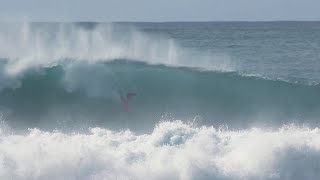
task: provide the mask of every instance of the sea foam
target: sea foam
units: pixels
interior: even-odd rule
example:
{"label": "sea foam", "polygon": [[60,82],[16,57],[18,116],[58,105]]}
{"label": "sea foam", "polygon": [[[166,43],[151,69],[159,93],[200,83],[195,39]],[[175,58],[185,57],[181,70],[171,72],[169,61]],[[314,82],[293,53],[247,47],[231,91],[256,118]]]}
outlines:
{"label": "sea foam", "polygon": [[0,179],[7,179],[181,179],[185,180],[190,179],[315,179],[320,176],[320,132],[318,128],[299,127],[292,125],[273,130],[258,128],[245,129],[237,131],[224,128],[217,128],[206,126],[198,126],[177,121],[164,122],[158,124],[150,134],[137,135],[129,130],[115,131],[98,128],[91,128],[88,133],[77,133],[47,132],[36,129],[30,129],[29,133],[22,135],[1,131],[0,144]]}

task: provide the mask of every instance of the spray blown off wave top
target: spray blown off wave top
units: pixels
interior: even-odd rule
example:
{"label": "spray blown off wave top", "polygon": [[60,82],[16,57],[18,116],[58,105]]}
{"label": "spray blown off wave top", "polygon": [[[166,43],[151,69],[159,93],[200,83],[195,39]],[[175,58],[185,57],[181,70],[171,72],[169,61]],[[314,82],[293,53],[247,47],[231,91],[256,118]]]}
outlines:
{"label": "spray blown off wave top", "polygon": [[[279,23],[121,23],[109,24],[87,23],[1,23],[0,28],[0,109],[2,123],[0,137],[0,179],[147,179],[223,179],[314,179],[318,177],[320,141],[319,133],[320,97],[318,52],[320,45],[319,23]],[[303,37],[298,33],[309,31]]]}

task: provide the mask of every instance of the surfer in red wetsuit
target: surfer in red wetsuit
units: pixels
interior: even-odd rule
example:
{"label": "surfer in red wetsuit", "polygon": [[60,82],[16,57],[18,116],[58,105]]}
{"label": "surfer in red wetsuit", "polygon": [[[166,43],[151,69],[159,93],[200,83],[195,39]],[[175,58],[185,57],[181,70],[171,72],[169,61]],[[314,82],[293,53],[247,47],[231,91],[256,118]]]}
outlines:
{"label": "surfer in red wetsuit", "polygon": [[127,93],[126,96],[127,97],[125,97],[121,95],[120,98],[122,104],[126,112],[129,112],[129,107],[128,103],[130,99],[131,101],[132,97],[136,96],[136,93]]}

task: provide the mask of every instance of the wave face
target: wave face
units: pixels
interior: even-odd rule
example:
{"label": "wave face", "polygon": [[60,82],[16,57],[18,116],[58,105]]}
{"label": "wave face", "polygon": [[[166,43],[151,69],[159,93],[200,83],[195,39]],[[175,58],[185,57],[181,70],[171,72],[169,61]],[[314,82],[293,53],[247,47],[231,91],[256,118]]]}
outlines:
{"label": "wave face", "polygon": [[[49,68],[39,69],[24,76],[19,82],[19,87],[5,89],[0,93],[1,105],[12,122],[33,127],[55,127],[60,123],[64,126],[70,126],[86,124],[92,126],[98,125],[108,127],[113,125],[122,129],[125,123],[131,128],[144,126],[151,128],[162,116],[183,119],[191,120],[195,117],[201,123],[212,125],[226,124],[232,127],[246,127],[255,125],[281,125],[285,123],[298,123],[315,124],[320,111],[320,95],[319,86],[295,84],[281,81],[269,80],[253,77],[242,76],[236,73],[208,72],[185,68],[172,68],[161,65],[156,66],[143,63],[116,60],[112,62],[91,64],[84,62],[71,62]],[[126,114],[119,98],[127,92],[133,92],[138,94],[129,104],[130,112]],[[62,117],[68,117],[70,122],[60,122]]]}
{"label": "wave face", "polygon": [[[61,23],[1,23],[0,28],[0,141],[0,179],[147,179],[224,179],[317,179],[319,175],[319,142],[320,92],[317,56],[317,41],[319,24],[304,24],[304,29],[298,24],[238,24],[224,25],[212,23],[162,23],[158,24],[148,23],[137,24]],[[128,92],[137,94],[125,104],[124,98]],[[310,32],[304,36],[298,36],[300,32]]]}

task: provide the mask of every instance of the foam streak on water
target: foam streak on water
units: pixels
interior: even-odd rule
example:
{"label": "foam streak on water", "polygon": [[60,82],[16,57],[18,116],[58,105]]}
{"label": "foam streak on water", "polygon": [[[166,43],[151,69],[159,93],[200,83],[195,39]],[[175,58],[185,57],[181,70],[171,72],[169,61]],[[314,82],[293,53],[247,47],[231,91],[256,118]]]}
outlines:
{"label": "foam streak on water", "polygon": [[278,179],[315,179],[319,177],[320,147],[320,132],[318,128],[311,129],[303,127],[285,126],[276,130],[270,130],[255,128],[239,131],[210,127],[197,127],[191,124],[185,124],[180,121],[158,123],[151,134],[137,135],[129,130],[123,131],[114,131],[98,128],[92,128],[88,134],[75,133],[69,134],[58,132],[46,132],[36,129],[31,129],[29,133],[23,135],[2,133],[0,139],[0,179],[7,179],[218,179],[223,178],[232,179],[247,178]]}

